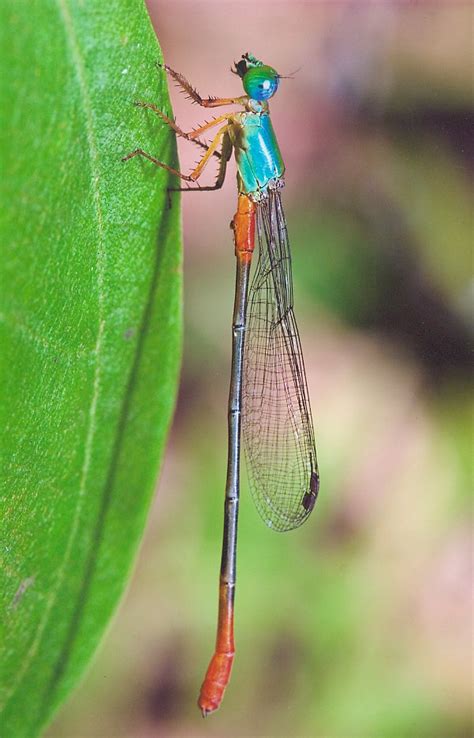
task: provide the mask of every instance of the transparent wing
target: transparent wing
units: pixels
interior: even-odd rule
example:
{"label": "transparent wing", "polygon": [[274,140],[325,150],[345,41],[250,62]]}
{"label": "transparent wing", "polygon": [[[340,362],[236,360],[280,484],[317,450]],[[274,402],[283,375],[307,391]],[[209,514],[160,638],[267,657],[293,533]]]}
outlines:
{"label": "transparent wing", "polygon": [[279,192],[274,190],[258,205],[257,220],[258,260],[249,292],[244,360],[243,409],[242,431],[252,493],[258,511],[268,526],[279,531],[289,530],[302,524],[313,508],[319,488],[319,480],[311,412],[301,345],[293,310],[292,271],[287,230]]}

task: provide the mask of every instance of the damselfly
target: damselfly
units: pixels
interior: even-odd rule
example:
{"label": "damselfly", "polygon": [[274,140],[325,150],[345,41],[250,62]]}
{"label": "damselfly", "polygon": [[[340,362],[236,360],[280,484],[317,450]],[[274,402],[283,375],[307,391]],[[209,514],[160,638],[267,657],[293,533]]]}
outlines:
{"label": "damselfly", "polygon": [[[277,531],[290,530],[302,524],[313,509],[319,491],[319,478],[310,405],[300,340],[294,315],[291,261],[287,230],[280,194],[283,185],[284,165],[270,119],[268,100],[276,93],[282,76],[247,52],[231,70],[240,77],[246,94],[235,98],[202,98],[182,75],[165,66],[165,70],[192,101],[206,108],[237,104],[244,108],[238,112],[222,114],[188,134],[152,103],[136,102],[137,106],[152,110],[181,137],[204,148],[206,153],[189,176],[180,172],[138,148],[123,159],[141,156],[190,183],[196,183],[213,155],[219,159],[218,175],[214,186],[176,187],[177,190],[218,190],[224,182],[227,162],[234,150],[237,164],[238,205],[232,224],[237,265],[232,331],[232,364],[228,410],[228,458],[216,647],[201,688],[198,704],[204,716],[218,708],[229,680],[235,651],[233,633],[237,530],[239,500],[240,440],[242,431],[252,493],[257,509],[267,525]],[[199,136],[218,124],[222,124],[209,146],[200,140]],[[250,283],[251,261],[256,244],[258,249],[258,260]]]}

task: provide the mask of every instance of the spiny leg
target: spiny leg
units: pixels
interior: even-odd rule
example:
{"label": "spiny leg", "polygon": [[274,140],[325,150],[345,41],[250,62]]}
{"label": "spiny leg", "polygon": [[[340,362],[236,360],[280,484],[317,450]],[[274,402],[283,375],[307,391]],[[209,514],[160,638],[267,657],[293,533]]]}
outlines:
{"label": "spiny leg", "polygon": [[220,189],[223,185],[225,179],[227,164],[230,158],[232,151],[232,144],[228,133],[226,133],[223,139],[221,151],[219,155],[220,159],[219,169],[215,184],[208,186],[203,186],[191,187],[187,186],[185,187],[169,188],[169,191],[211,191]]}
{"label": "spiny leg", "polygon": [[219,130],[210,144],[208,149],[196,167],[191,174],[193,181],[196,181],[201,175],[208,163],[210,159],[213,154],[217,149],[221,142],[225,134],[228,134],[229,129],[231,125],[226,125],[219,129]]}
{"label": "spiny leg", "polygon": [[[198,145],[202,148],[208,149],[208,145],[203,141],[199,140],[198,135],[228,119],[229,116],[225,115],[219,116],[190,132],[186,132],[181,129],[172,118],[170,118],[154,104],[142,101],[134,101],[135,106],[151,110],[173,130],[174,130],[177,135],[189,141]],[[213,154],[219,158],[220,154],[217,151]]]}
{"label": "spiny leg", "polygon": [[142,156],[158,166],[188,182],[194,182],[200,177],[211,157],[219,145],[223,136],[229,130],[229,125],[225,125],[219,130],[202,158],[194,170],[188,175],[182,173],[157,159],[143,150],[139,148],[122,158],[123,163],[136,156]]}
{"label": "spiny leg", "polygon": [[[174,119],[170,118],[153,103],[138,100],[134,102],[134,106],[143,108],[151,110],[153,112],[174,131],[177,135],[186,139],[190,141],[188,134],[181,129],[176,123]],[[200,144],[204,142],[198,142]]]}
{"label": "spiny leg", "polygon": [[168,66],[157,62],[157,66],[164,69],[172,78],[181,89],[185,92],[187,97],[194,102],[204,107],[209,108],[233,104],[245,105],[248,99],[247,95],[233,98],[221,98],[213,97],[203,98],[192,86],[183,75],[175,71]]}
{"label": "spiny leg", "polygon": [[231,117],[229,114],[224,114],[216,117],[202,125],[188,132],[183,131],[172,118],[170,118],[154,104],[143,101],[135,101],[133,105],[151,110],[176,132],[176,134],[188,140],[195,140],[201,133],[227,120]]}
{"label": "spiny leg", "polygon": [[142,149],[138,148],[133,151],[121,159],[122,162],[125,162],[137,156],[141,156],[152,162],[152,163],[181,178],[186,181],[194,181],[191,175],[186,175],[171,167],[165,163],[160,161]]}
{"label": "spiny leg", "polygon": [[222,122],[231,120],[232,116],[228,114],[224,114],[216,117],[211,120],[212,121],[207,121],[202,125],[196,128],[192,131],[187,134],[190,140],[196,139],[199,135],[203,133],[209,129],[214,127]]}

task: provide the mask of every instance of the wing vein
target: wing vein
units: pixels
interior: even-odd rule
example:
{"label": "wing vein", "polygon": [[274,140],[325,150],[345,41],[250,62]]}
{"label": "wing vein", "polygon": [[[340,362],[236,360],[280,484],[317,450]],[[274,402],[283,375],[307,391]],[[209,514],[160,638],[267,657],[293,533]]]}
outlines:
{"label": "wing vein", "polygon": [[[289,530],[302,524],[311,511],[317,491],[318,476],[314,434],[301,344],[294,314],[291,261],[287,230],[279,193],[275,190],[259,205],[257,220],[258,260],[249,293],[244,371],[243,408],[243,439],[252,494],[258,511],[268,526],[278,531]],[[312,504],[307,504],[309,493],[314,497]]]}

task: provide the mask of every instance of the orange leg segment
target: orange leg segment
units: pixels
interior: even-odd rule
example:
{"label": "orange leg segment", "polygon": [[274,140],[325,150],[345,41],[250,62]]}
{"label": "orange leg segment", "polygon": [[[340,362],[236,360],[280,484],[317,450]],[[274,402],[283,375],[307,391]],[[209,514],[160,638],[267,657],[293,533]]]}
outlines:
{"label": "orange leg segment", "polygon": [[187,175],[171,167],[165,163],[160,161],[140,148],[135,150],[121,159],[123,163],[137,156],[140,156],[147,159],[157,166],[158,166],[188,182],[194,182],[198,180],[209,161],[211,157],[217,150],[223,139],[224,135],[228,132],[230,125],[221,127],[208,147],[204,155],[195,168],[189,175]]}
{"label": "orange leg segment", "polygon": [[[198,137],[207,130],[229,119],[229,115],[221,115],[189,132],[183,131],[176,123],[173,119],[169,117],[153,103],[142,101],[135,101],[134,106],[151,110],[179,136],[207,150],[208,146],[205,142],[201,141]],[[214,152],[214,155],[219,156],[218,152]]]}
{"label": "orange leg segment", "polygon": [[167,65],[162,65],[158,62],[156,66],[163,67],[175,82],[187,96],[192,101],[206,108],[212,108],[234,104],[245,105],[248,100],[248,95],[230,98],[223,98],[211,97],[203,98],[192,86],[183,75],[177,72]]}

